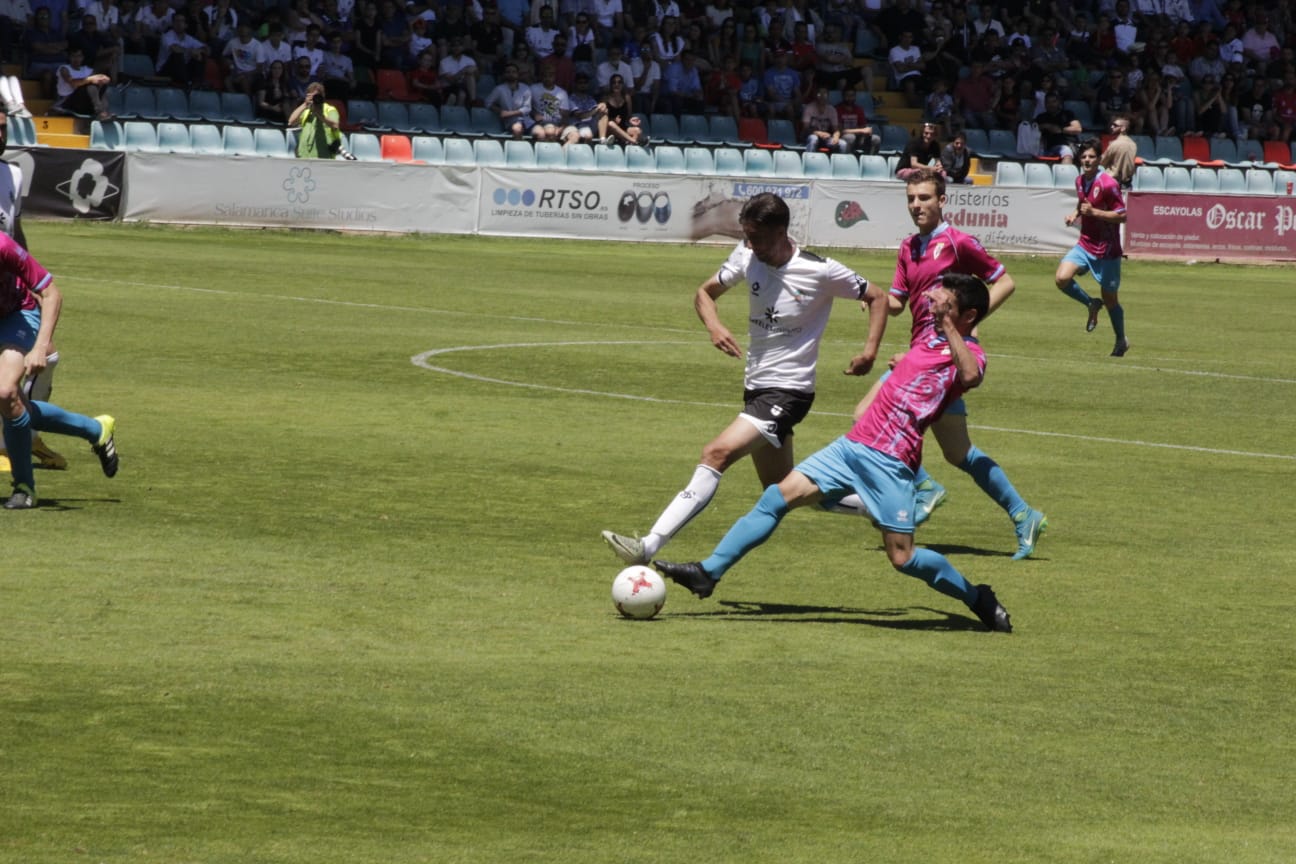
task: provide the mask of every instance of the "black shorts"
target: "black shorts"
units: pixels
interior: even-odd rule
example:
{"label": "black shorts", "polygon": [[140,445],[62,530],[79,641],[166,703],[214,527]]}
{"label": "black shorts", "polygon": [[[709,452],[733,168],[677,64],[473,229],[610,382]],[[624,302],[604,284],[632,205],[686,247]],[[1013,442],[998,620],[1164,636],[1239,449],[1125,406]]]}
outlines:
{"label": "black shorts", "polygon": [[796,425],[808,415],[815,398],[814,392],[769,388],[744,391],[744,409],[740,416],[752,423],[769,442],[777,447],[781,446]]}

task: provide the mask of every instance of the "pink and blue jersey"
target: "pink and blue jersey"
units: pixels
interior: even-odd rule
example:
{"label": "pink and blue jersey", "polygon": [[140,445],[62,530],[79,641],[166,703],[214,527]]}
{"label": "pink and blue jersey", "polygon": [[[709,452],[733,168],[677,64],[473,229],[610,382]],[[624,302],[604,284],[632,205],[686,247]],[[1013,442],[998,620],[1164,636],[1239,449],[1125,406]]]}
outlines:
{"label": "pink and blue jersey", "polygon": [[[1119,224],[1102,220],[1092,216],[1081,216],[1079,246],[1096,258],[1107,259],[1123,257]],[[1088,202],[1093,208],[1104,211],[1123,213],[1126,209],[1119,182],[1110,174],[1100,169],[1090,181],[1082,174],[1076,179],[1075,186],[1079,203]]]}
{"label": "pink and blue jersey", "polygon": [[937,335],[927,295],[946,272],[974,275],[987,283],[995,282],[1004,273],[1005,267],[988,253],[977,239],[943,222],[928,235],[915,234],[902,241],[899,251],[896,270],[890,294],[908,303],[913,318],[910,345],[917,346]]}
{"label": "pink and blue jersey", "polygon": [[[916,471],[921,464],[924,432],[944,411],[949,404],[960,397],[968,389],[961,384],[948,342],[938,335],[913,346],[886,379],[870,407],[846,435],[848,439],[893,457]],[[971,338],[965,341],[983,376],[986,363],[983,349]]]}
{"label": "pink and blue jersey", "polygon": [[42,291],[50,283],[52,276],[25,249],[7,235],[0,234],[0,319],[23,309],[33,309],[38,306],[33,294]]}

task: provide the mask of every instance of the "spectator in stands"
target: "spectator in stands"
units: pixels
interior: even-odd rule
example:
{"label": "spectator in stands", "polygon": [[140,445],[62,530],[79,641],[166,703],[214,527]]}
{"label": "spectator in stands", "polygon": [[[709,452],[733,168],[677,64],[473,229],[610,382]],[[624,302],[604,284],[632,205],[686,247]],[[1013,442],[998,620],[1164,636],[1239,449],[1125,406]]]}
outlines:
{"label": "spectator in stands", "polygon": [[208,45],[213,56],[219,56],[228,42],[235,37],[239,19],[238,12],[230,7],[230,0],[218,0],[203,7],[205,18]]}
{"label": "spectator in stands", "polygon": [[971,64],[969,74],[956,83],[953,93],[955,111],[965,126],[986,129],[995,128],[995,121],[993,108],[996,82],[985,73],[985,63],[980,60],[973,60]]}
{"label": "spectator in stands", "polygon": [[516,139],[520,139],[530,130],[532,109],[532,95],[531,88],[520,81],[518,66],[510,62],[505,64],[503,71],[503,79],[489,94],[485,106],[496,113],[500,120],[502,130],[510,134]]}
{"label": "spectator in stands", "polygon": [[1062,164],[1074,164],[1076,143],[1083,130],[1079,121],[1069,109],[1064,108],[1059,93],[1051,92],[1045,97],[1045,110],[1035,118],[1041,134],[1042,155],[1058,158]]}
{"label": "spectator in stands", "polygon": [[1251,85],[1236,101],[1239,118],[1239,124],[1246,132],[1246,138],[1253,140],[1276,140],[1277,129],[1274,121],[1272,95],[1267,81],[1257,75],[1251,81]]}
{"label": "spectator in stands", "polygon": [[763,63],[766,70],[772,68],[777,53],[784,52],[789,54],[789,67],[791,63],[792,41],[785,36],[783,20],[779,17],[770,21],[769,29],[764,40],[764,56]]}
{"label": "spectator in stands", "polygon": [[554,64],[550,61],[542,61],[540,82],[532,86],[532,118],[533,122],[531,133],[536,141],[560,141],[560,133],[568,125],[567,121],[570,113],[570,102],[567,92],[557,84]]}
{"label": "spectator in stands", "polygon": [[349,2],[346,8],[342,8],[337,0],[323,0],[322,5],[317,15],[323,32],[329,34],[336,32],[342,35],[345,44],[349,45],[353,38],[354,24],[353,13],[354,9],[353,4]]}
{"label": "spectator in stands", "polygon": [[253,30],[249,22],[245,21],[239,24],[236,37],[227,42],[223,51],[223,60],[225,76],[225,90],[232,92],[241,92],[250,96],[257,81],[261,67],[260,60],[262,53],[260,42],[253,38]]}
{"label": "spectator in stands", "polygon": [[1245,31],[1242,37],[1242,45],[1244,58],[1258,69],[1263,70],[1266,64],[1277,58],[1280,52],[1280,44],[1276,36],[1269,28],[1269,21],[1267,13],[1261,12],[1255,17],[1253,25]]}
{"label": "spectator in stands", "polygon": [[120,61],[120,41],[101,29],[94,15],[86,14],[81,17],[81,28],[68,36],[69,53],[72,48],[80,48],[86,64],[96,71],[111,76],[117,74]]}
{"label": "spectator in stands", "polygon": [[286,76],[286,86],[294,106],[305,100],[308,86],[312,82],[310,62],[309,58],[294,59],[288,68],[289,72]]}
{"label": "spectator in stands", "polygon": [[809,25],[803,21],[794,25],[791,51],[792,57],[789,65],[801,76],[801,90],[806,102],[812,96],[816,85],[815,81],[816,65],[818,59],[816,46],[809,36]]}
{"label": "spectator in stands", "polygon": [[327,98],[345,100],[357,96],[357,80],[352,59],[345,52],[342,33],[333,31],[328,37],[327,46],[317,74],[325,84]]}
{"label": "spectator in stands", "polygon": [[382,46],[382,27],[377,15],[376,3],[371,2],[363,2],[355,24],[350,52],[356,67],[371,70],[381,68]]}
{"label": "spectator in stands", "polygon": [[577,72],[583,71],[592,78],[596,71],[595,52],[596,33],[591,25],[588,12],[579,12],[575,15],[573,25],[567,30],[568,55],[576,66]]}
{"label": "spectator in stands", "polygon": [[188,89],[203,80],[208,49],[206,44],[188,32],[188,14],[178,13],[173,16],[171,29],[165,32],[161,37],[156,67],[157,72],[169,78],[174,85]]}
{"label": "spectator in stands", "polygon": [[293,52],[295,60],[304,57],[310,59],[312,76],[317,75],[323,61],[325,45],[319,25],[312,23],[306,27],[303,37],[293,45]]}
{"label": "spectator in stands", "polygon": [[840,26],[834,23],[825,24],[824,37],[815,43],[816,58],[815,75],[815,85],[830,90],[843,90],[848,86],[857,86],[862,80],[862,72],[854,65],[853,46],[844,40]]}
{"label": "spectator in stands", "polygon": [[72,47],[69,51],[67,63],[59,67],[57,74],[57,99],[52,109],[57,113],[96,117],[100,120],[108,120],[113,117],[107,109],[106,90],[112,80],[105,74],[95,73],[92,67],[86,64],[82,48]]}
{"label": "spectator in stands", "polygon": [[567,35],[560,30],[553,40],[553,53],[547,58],[547,62],[553,62],[555,69],[556,80],[558,85],[569,91],[574,86],[576,71],[575,63],[568,54]]}
{"label": "spectator in stands", "polygon": [[405,14],[390,0],[383,0],[380,6],[377,20],[380,36],[380,47],[379,68],[386,68],[406,70],[412,65],[408,52],[408,44],[412,36],[412,30]]}
{"label": "spectator in stands", "polygon": [[1095,112],[1094,120],[1103,127],[1109,126],[1113,118],[1118,115],[1128,115],[1131,110],[1130,97],[1126,84],[1124,70],[1114,67],[1108,72],[1104,81],[1097,89],[1095,96]]}
{"label": "spectator in stands", "polygon": [[747,60],[741,60],[739,67],[739,83],[737,95],[740,117],[747,117],[764,118],[767,112],[764,100],[764,89],[762,79],[755,74],[752,63]]}
{"label": "spectator in stands", "polygon": [[1187,70],[1189,79],[1195,87],[1208,75],[1214,76],[1218,80],[1222,80],[1228,67],[1220,55],[1219,40],[1213,36],[1203,45],[1201,53],[1190,62]]}
{"label": "spectator in stands", "polygon": [[710,34],[707,40],[707,57],[713,69],[723,68],[725,58],[732,56],[736,60],[740,57],[741,47],[737,21],[732,17],[728,17],[720,27]]}
{"label": "spectator in stands", "polygon": [[1236,65],[1240,67],[1245,63],[1244,44],[1237,27],[1234,23],[1230,23],[1225,26],[1219,45],[1221,59],[1230,67]]}
{"label": "spectator in stands", "polygon": [[937,128],[935,124],[924,123],[918,135],[912,136],[901,154],[897,164],[896,177],[902,180],[906,179],[915,171],[921,168],[932,168],[943,175],[944,171],[940,161],[942,149],[937,137]]}
{"label": "spectator in stands", "polygon": [[1118,114],[1111,122],[1110,131],[1114,137],[1108,142],[1100,158],[1100,165],[1118,181],[1123,188],[1130,189],[1135,171],[1137,152],[1137,145],[1129,135],[1130,121],[1128,117]]}
{"label": "spectator in stands", "polygon": [[507,57],[508,39],[505,34],[505,29],[500,21],[500,13],[497,5],[487,0],[481,20],[473,23],[470,28],[470,49],[480,69],[487,70],[496,75],[501,74]]}
{"label": "spectator in stands", "polygon": [[275,59],[267,66],[265,75],[261,79],[255,96],[256,115],[260,118],[279,124],[286,124],[295,103],[288,88],[286,74],[286,64],[281,60]]}
{"label": "spectator in stands", "polygon": [[993,4],[983,3],[979,5],[978,17],[974,23],[974,28],[978,36],[983,36],[988,31],[994,31],[1001,39],[1006,36],[1006,31],[1001,21],[995,18],[995,8]]}
{"label": "spectator in stands", "polygon": [[469,106],[473,105],[477,98],[476,93],[478,70],[475,60],[465,52],[465,46],[462,37],[457,37],[449,43],[450,54],[441,59],[438,69],[438,77],[443,87],[443,104]]}
{"label": "spectator in stands", "polygon": [[24,31],[33,24],[34,16],[29,0],[4,0],[0,5],[0,60],[6,63],[13,62],[15,58],[15,48],[21,44]]}
{"label": "spectator in stands", "polygon": [[325,102],[325,89],[321,82],[311,82],[307,88],[305,98],[289,115],[289,127],[300,126],[296,155],[300,158],[332,159],[341,153],[342,143],[338,108]]}
{"label": "spectator in stands", "polygon": [[762,80],[767,116],[795,121],[799,114],[800,76],[793,70],[789,68],[790,54],[786,51],[780,51],[774,56],[774,66],[766,70]]}
{"label": "spectator in stands", "polygon": [[849,86],[842,91],[842,100],[836,107],[842,138],[846,145],[846,151],[861,154],[876,154],[880,147],[881,137],[870,123],[864,108],[857,103],[857,90]]}
{"label": "spectator in stands", "polygon": [[54,83],[57,69],[67,62],[68,43],[63,30],[56,27],[49,9],[43,6],[36,9],[32,26],[23,35],[24,52],[27,60],[26,77],[40,80],[42,93],[47,96],[54,94]]}
{"label": "spectator in stands", "polygon": [[569,94],[570,114],[570,125],[562,131],[562,140],[564,144],[595,141],[604,142],[607,137],[607,106],[596,98],[590,91],[592,79],[587,72],[577,72],[574,90]]}
{"label": "spectator in stands", "polygon": [[1225,122],[1228,107],[1224,100],[1218,83],[1213,76],[1207,76],[1193,93],[1196,116],[1193,131],[1189,134],[1213,137],[1223,137],[1227,134]]}
{"label": "spectator in stands", "polygon": [[1136,134],[1163,135],[1175,135],[1176,131],[1171,120],[1171,109],[1175,95],[1174,81],[1163,77],[1157,69],[1150,69],[1145,75],[1139,90],[1131,97],[1131,113],[1128,117],[1119,113],[1113,114],[1110,119],[1112,129],[1118,122],[1123,122],[1127,129]]}
{"label": "spectator in stands", "polygon": [[686,114],[701,114],[705,112],[705,99],[701,77],[696,65],[696,57],[691,49],[684,49],[675,60],[666,69],[663,89],[668,110],[675,115]]}
{"label": "spectator in stands", "polygon": [[554,25],[554,12],[552,6],[542,6],[539,12],[539,24],[527,27],[524,34],[525,41],[535,58],[542,61],[554,53],[553,42],[559,31]]}
{"label": "spectator in stands", "polygon": [[1023,118],[1023,113],[1017,79],[1013,78],[1004,78],[997,81],[993,105],[995,116],[995,122],[993,128],[998,129],[1015,130],[1018,124]]}
{"label": "spectator in stands", "polygon": [[750,64],[753,71],[758,77],[764,74],[764,49],[757,27],[750,22],[740,25],[739,53],[740,69],[744,63]]}
{"label": "spectator in stands", "polygon": [[686,48],[685,40],[678,30],[678,19],[674,16],[666,16],[660,23],[659,29],[649,35],[649,43],[653,50],[653,55],[666,69],[673,63]]}
{"label": "spectator in stands", "polygon": [[633,97],[626,85],[626,79],[619,74],[614,74],[609,81],[609,86],[603,97],[603,102],[607,110],[607,131],[610,137],[605,139],[604,143],[613,143],[613,139],[622,144],[647,144],[647,137],[644,133],[640,119],[634,115]]}
{"label": "spectator in stands", "polygon": [[620,75],[624,82],[632,82],[634,79],[632,66],[624,59],[621,45],[617,43],[611,43],[606,50],[606,59],[598,65],[596,72],[596,81],[601,91],[608,89],[613,75]]}
{"label": "spectator in stands", "polygon": [[[451,43],[457,39],[463,42],[466,50],[471,36],[471,23],[465,18],[463,4],[446,3],[440,6],[440,16],[428,24],[429,35],[435,35],[439,57],[443,58],[448,55]],[[424,16],[415,16],[414,20]]]}
{"label": "spectator in stands", "polygon": [[1112,21],[1112,31],[1115,41],[1115,49],[1118,54],[1127,56],[1140,50],[1145,46],[1145,42],[1140,41],[1140,36],[1138,23],[1132,14],[1128,0],[1117,0]]}
{"label": "spectator in stands", "polygon": [[718,114],[731,117],[736,121],[742,115],[738,96],[743,82],[738,71],[738,60],[736,55],[725,56],[721,67],[714,70],[708,77],[705,87],[705,96],[708,109]]}
{"label": "spectator in stands", "polygon": [[161,36],[170,26],[174,11],[167,0],[153,0],[140,4],[136,12],[133,25],[125,35],[127,53],[141,53],[151,57],[157,56]]}
{"label": "spectator in stands", "polygon": [[[623,40],[625,27],[624,8],[622,0],[592,0],[589,11],[594,17],[600,46],[609,47],[614,44],[618,44]],[[626,78],[624,83],[629,94],[632,79]]]}
{"label": "spectator in stands", "polygon": [[942,135],[950,135],[952,131],[951,121],[953,116],[954,102],[953,96],[948,92],[948,82],[943,79],[936,79],[932,84],[932,90],[927,96],[924,103],[924,119],[939,125]]}
{"label": "spectator in stands", "polygon": [[[1236,78],[1231,74],[1226,74],[1220,81],[1221,97],[1225,103],[1225,126],[1227,136],[1239,142],[1247,138],[1241,118],[1238,106],[1242,94]],[[1253,140],[1271,140],[1272,136],[1261,139]]]}
{"label": "spectator in stands", "polygon": [[1296,130],[1296,70],[1288,69],[1285,74],[1280,85],[1273,92],[1272,99],[1274,120],[1277,126],[1277,133],[1274,140],[1289,142],[1293,140],[1293,134]]}
{"label": "spectator in stands", "polygon": [[436,56],[440,56],[441,50],[437,41],[430,36],[428,19],[420,16],[416,16],[410,20],[410,39],[406,46],[412,61],[416,63],[419,56],[426,51],[431,50]]}
{"label": "spectator in stands", "polygon": [[809,101],[802,110],[800,121],[800,130],[803,142],[808,151],[847,152],[849,144],[844,140],[840,121],[835,107],[830,103],[828,89],[821,87],[816,89],[813,100]]}
{"label": "spectator in stands", "polygon": [[901,33],[898,43],[889,50],[888,57],[891,81],[895,87],[904,93],[907,103],[912,107],[920,104],[917,88],[925,65],[921,51],[914,42],[913,31],[906,30]]}
{"label": "spectator in stands", "polygon": [[948,183],[969,184],[973,182],[968,176],[971,165],[971,158],[975,155],[966,148],[966,136],[963,130],[955,131],[949,143],[941,150],[940,163]]}
{"label": "spectator in stands", "polygon": [[261,75],[267,74],[271,63],[277,60],[283,64],[285,76],[293,59],[291,46],[284,38],[283,24],[276,22],[268,28],[266,38],[258,40],[259,49],[258,54],[258,68]]}
{"label": "spectator in stands", "polygon": [[437,70],[438,65],[436,57],[435,47],[428,47],[417,58],[413,69],[409,70],[406,76],[411,91],[419,95],[422,101],[439,106],[443,103],[443,86]]}
{"label": "spectator in stands", "polygon": [[640,112],[648,114],[655,113],[658,109],[658,101],[661,89],[662,70],[653,53],[652,46],[645,44],[640,47],[640,59],[642,63],[642,70],[635,83],[635,102]]}

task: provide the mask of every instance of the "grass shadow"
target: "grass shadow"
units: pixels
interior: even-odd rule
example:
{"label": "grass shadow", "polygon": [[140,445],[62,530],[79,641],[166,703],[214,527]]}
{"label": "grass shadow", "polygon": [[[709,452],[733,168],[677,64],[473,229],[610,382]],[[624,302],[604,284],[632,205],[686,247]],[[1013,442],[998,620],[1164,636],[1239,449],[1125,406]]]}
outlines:
{"label": "grass shadow", "polygon": [[[926,607],[872,609],[838,606],[805,605],[754,601],[737,601],[726,600],[718,602],[720,609],[695,612],[679,612],[678,607],[670,613],[672,617],[710,617],[733,621],[753,621],[813,624],[852,624],[899,630],[946,632],[979,631],[986,629],[980,621],[967,615]],[[917,613],[928,613],[931,617],[912,617]]]}

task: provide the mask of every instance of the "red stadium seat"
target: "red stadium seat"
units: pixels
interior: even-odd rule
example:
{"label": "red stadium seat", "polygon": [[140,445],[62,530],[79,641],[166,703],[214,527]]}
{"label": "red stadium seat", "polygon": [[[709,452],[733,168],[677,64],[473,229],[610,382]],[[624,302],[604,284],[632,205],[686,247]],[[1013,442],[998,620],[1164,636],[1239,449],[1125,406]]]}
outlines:
{"label": "red stadium seat", "polygon": [[406,135],[382,134],[380,140],[381,156],[383,160],[404,163],[414,162],[412,154],[412,147],[410,139]]}
{"label": "red stadium seat", "polygon": [[422,101],[420,95],[410,90],[407,78],[402,71],[393,69],[376,69],[375,74],[375,82],[379,100],[390,100],[408,102]]}
{"label": "red stadium seat", "polygon": [[738,126],[738,136],[740,140],[758,144],[768,143],[768,132],[764,121],[759,118],[744,117],[739,119]]}
{"label": "red stadium seat", "polygon": [[1263,144],[1263,159],[1265,162],[1276,163],[1282,166],[1286,167],[1290,166],[1292,158],[1288,143],[1284,141],[1265,141]]}
{"label": "red stadium seat", "polygon": [[1198,164],[1207,167],[1220,167],[1224,164],[1222,160],[1212,160],[1210,150],[1210,141],[1202,136],[1183,136],[1183,155],[1185,160],[1196,160]]}

